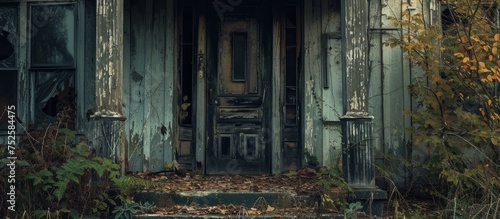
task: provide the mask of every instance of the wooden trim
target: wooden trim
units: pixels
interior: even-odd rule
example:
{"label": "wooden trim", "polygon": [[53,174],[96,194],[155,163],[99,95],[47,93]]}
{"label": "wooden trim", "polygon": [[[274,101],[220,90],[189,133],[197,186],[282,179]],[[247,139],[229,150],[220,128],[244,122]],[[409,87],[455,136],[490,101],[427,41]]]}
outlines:
{"label": "wooden trim", "polygon": [[284,109],[282,108],[283,104],[283,82],[282,82],[284,74],[282,69],[283,61],[282,53],[284,40],[282,36],[284,25],[281,25],[283,18],[282,9],[281,11],[279,5],[274,5],[272,10],[273,16],[273,32],[272,30],[273,37],[273,41],[272,45],[279,45],[277,46],[273,46],[272,51],[273,62],[272,69],[272,83],[271,87],[273,90],[272,94],[271,109],[272,113],[271,122],[271,129],[272,133],[271,140],[271,173],[274,174],[282,171],[283,162],[282,157],[283,157],[282,150],[282,134]]}
{"label": "wooden trim", "polygon": [[207,60],[206,35],[206,13],[204,7],[199,7],[198,29],[197,56],[196,62],[197,60],[196,89],[196,116],[197,114],[196,123],[195,139],[196,151],[196,161],[202,163],[201,171],[205,171],[205,151],[207,127],[206,125],[207,111],[207,104],[206,100],[207,96],[206,88],[206,81],[207,71],[206,64]]}

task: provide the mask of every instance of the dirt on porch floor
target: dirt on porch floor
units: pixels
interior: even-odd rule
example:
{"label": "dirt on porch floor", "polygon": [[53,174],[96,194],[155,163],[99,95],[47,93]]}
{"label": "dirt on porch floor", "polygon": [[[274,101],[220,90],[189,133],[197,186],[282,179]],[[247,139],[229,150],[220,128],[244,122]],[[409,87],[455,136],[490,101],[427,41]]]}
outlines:
{"label": "dirt on porch floor", "polygon": [[[177,214],[200,215],[214,214],[225,215],[260,215],[269,214],[277,216],[295,214],[336,213],[340,213],[339,204],[342,199],[341,195],[346,194],[340,188],[332,187],[330,191],[337,195],[332,202],[325,205],[321,204],[322,195],[325,190],[317,182],[324,181],[328,181],[332,177],[325,168],[317,170],[309,168],[305,168],[298,171],[287,171],[283,173],[272,175],[222,175],[216,176],[204,175],[194,172],[187,173],[187,176],[180,176],[172,172],[143,173],[133,174],[133,176],[150,181],[154,186],[150,186],[146,189],[138,192],[145,192],[178,194],[188,192],[198,192],[209,191],[212,193],[224,193],[239,192],[243,195],[251,193],[260,193],[268,195],[270,193],[282,192],[285,194],[290,194],[291,199],[278,201],[264,198],[258,198],[249,205],[245,206],[237,203],[226,203],[214,205],[204,205],[194,202],[187,204],[181,204],[171,200],[167,201],[168,203],[152,203],[155,207],[148,209],[139,210],[135,214],[157,214],[166,215]],[[313,197],[313,201],[297,201],[299,196]]]}

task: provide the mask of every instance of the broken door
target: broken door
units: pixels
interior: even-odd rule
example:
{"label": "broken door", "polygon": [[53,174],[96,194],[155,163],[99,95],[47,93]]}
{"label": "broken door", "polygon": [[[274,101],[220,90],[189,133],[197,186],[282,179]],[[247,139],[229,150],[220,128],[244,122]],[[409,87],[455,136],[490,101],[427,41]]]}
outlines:
{"label": "broken door", "polygon": [[[265,89],[261,73],[262,68],[260,56],[264,53],[259,42],[260,34],[264,33],[260,31],[258,17],[233,17],[229,16],[220,21],[211,23],[219,23],[218,28],[209,29],[209,34],[212,36],[208,46],[214,52],[210,53],[216,57],[209,58],[207,65],[216,65],[213,70],[209,71],[207,87],[208,106],[207,111],[207,129],[208,139],[206,170],[208,174],[250,174],[269,173],[270,167],[269,162],[266,158],[268,147],[264,137],[266,121],[263,115],[266,110],[265,95]],[[217,60],[216,63],[210,63],[210,60]]]}

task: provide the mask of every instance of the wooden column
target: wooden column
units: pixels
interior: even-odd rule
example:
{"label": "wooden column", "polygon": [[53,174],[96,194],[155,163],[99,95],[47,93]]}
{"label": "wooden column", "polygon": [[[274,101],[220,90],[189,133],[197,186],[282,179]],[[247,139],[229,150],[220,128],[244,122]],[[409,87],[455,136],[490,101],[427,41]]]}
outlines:
{"label": "wooden column", "polygon": [[351,193],[350,202],[361,201],[365,211],[375,215],[381,216],[383,209],[383,203],[387,196],[386,192],[375,188],[375,181],[372,131],[372,124],[373,118],[368,111],[368,75],[369,40],[368,35],[369,26],[368,19],[369,15],[368,0],[342,0],[342,28],[343,76],[343,83],[345,95],[344,107],[346,114],[341,118],[342,126],[343,171],[346,179],[349,184],[353,189]]}
{"label": "wooden column", "polygon": [[108,110],[122,115],[122,100],[123,58],[123,16],[124,4],[123,0],[97,0],[96,27],[96,101],[97,111]]}
{"label": "wooden column", "polygon": [[122,173],[125,171],[125,155],[123,122],[125,118],[122,111],[123,52],[123,24],[124,0],[96,0],[96,75],[95,80],[96,100],[96,108],[94,114],[90,117],[94,120],[94,145],[99,155],[111,158],[121,165]]}
{"label": "wooden column", "polygon": [[367,0],[343,0],[343,30],[342,34],[343,44],[345,81],[344,85],[346,90],[346,98],[347,102],[345,103],[346,115],[357,116],[368,116],[368,49],[368,19],[369,13]]}

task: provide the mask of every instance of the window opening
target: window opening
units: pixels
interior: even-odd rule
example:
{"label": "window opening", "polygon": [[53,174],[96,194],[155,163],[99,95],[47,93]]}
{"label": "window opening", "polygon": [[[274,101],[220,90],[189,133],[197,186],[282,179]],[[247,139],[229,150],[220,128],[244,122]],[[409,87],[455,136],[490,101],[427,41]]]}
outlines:
{"label": "window opening", "polygon": [[232,60],[233,60],[232,65],[232,80],[235,81],[245,82],[246,80],[247,62],[247,33],[241,32],[233,32],[232,37],[232,50],[233,48],[232,57],[233,55]]}
{"label": "window opening", "polygon": [[18,7],[14,5],[2,5],[0,8],[0,76],[3,80],[0,80],[0,131],[7,131],[8,121],[7,106],[17,104],[17,94],[18,74],[17,65],[18,43]]}
{"label": "window opening", "polygon": [[193,125],[193,109],[192,105],[193,97],[193,87],[194,79],[193,74],[194,52],[194,31],[193,6],[183,6],[181,12],[182,14],[180,20],[181,24],[180,25],[181,29],[180,34],[181,34],[180,53],[181,70],[179,79],[181,80],[181,95],[180,102],[181,106],[180,117],[180,125]]}
{"label": "window opening", "polygon": [[31,67],[75,67],[75,33],[76,29],[75,16],[75,4],[50,4],[48,5],[32,5],[31,10],[31,21],[30,25],[31,43]]}
{"label": "window opening", "polygon": [[64,127],[75,129],[76,95],[75,89],[76,55],[76,4],[72,3],[56,4],[50,4],[34,4],[30,5],[29,34],[30,32],[30,49],[29,58],[31,67],[30,71],[33,88],[32,86],[33,101],[32,106],[34,117],[35,128],[45,129],[49,124],[55,122],[59,114]]}
{"label": "window opening", "polygon": [[297,125],[297,69],[298,52],[297,39],[298,30],[297,23],[296,6],[287,6],[285,16],[285,45],[286,49],[285,58],[285,67],[286,87],[285,94],[286,112],[285,125]]}
{"label": "window opening", "polygon": [[224,158],[230,158],[231,156],[232,140],[232,136],[230,135],[220,135],[219,140],[219,157]]}

